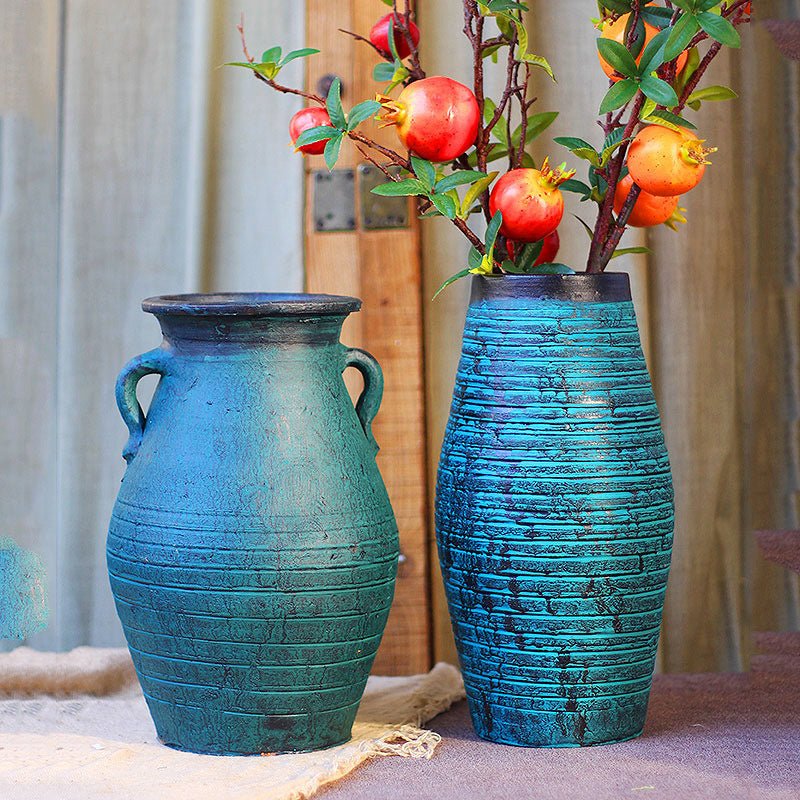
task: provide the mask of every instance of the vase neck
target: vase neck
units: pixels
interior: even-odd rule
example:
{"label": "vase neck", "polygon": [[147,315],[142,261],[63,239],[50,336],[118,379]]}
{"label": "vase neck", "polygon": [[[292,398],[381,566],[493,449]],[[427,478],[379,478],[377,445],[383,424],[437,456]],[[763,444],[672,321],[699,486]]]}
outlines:
{"label": "vase neck", "polygon": [[237,294],[195,294],[154,297],[144,301],[142,309],[158,317],[166,343],[179,350],[235,348],[300,345],[330,346],[338,343],[343,323],[348,314],[359,309],[362,302],[355,298],[331,295],[241,293]]}
{"label": "vase neck", "polygon": [[581,273],[579,274],[481,276],[474,276],[472,283],[471,302],[484,301],[516,301],[547,300],[575,302],[617,303],[631,300],[630,282],[627,273],[611,273],[591,274]]}

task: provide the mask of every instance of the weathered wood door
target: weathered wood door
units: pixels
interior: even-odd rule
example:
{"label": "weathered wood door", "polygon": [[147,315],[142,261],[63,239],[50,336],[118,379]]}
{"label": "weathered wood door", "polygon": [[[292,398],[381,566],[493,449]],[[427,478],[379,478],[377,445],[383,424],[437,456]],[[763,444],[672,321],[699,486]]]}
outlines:
{"label": "weathered wood door", "polygon": [[[421,278],[419,232],[413,209],[409,209],[407,226],[395,228],[370,229],[368,201],[362,203],[364,176],[357,167],[366,163],[354,147],[346,142],[336,171],[352,171],[349,191],[355,193],[355,212],[350,230],[320,231],[313,211],[318,192],[329,190],[329,183],[316,177],[327,173],[321,157],[307,158],[305,284],[309,291],[344,293],[363,298],[363,310],[352,317],[345,329],[345,343],[365,347],[379,359],[384,371],[386,385],[383,405],[375,423],[375,434],[381,447],[378,459],[396,514],[401,540],[401,561],[394,604],[374,671],[383,674],[427,671],[431,662],[426,469],[423,370]],[[354,0],[307,0],[307,44],[323,51],[309,60],[308,85],[314,89],[322,76],[340,76],[345,108],[375,96],[376,86],[371,75],[378,56],[369,47],[338,32],[340,28],[367,34],[383,6]],[[379,132],[373,123],[370,132],[393,147],[393,133]],[[348,176],[340,172],[347,187]]]}

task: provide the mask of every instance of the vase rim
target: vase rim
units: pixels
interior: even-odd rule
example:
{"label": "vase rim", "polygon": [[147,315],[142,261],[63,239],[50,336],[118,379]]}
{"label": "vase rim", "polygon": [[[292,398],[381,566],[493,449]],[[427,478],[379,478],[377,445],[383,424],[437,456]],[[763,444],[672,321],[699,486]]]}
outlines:
{"label": "vase rim", "polygon": [[550,299],[587,302],[621,302],[631,300],[630,280],[628,274],[624,272],[596,273],[545,274],[535,275],[481,275],[473,277],[473,300],[491,298]]}
{"label": "vase rim", "polygon": [[155,315],[218,316],[345,316],[360,309],[362,300],[353,297],[327,294],[291,293],[234,292],[230,293],[197,293],[153,296],[142,301],[142,310]]}

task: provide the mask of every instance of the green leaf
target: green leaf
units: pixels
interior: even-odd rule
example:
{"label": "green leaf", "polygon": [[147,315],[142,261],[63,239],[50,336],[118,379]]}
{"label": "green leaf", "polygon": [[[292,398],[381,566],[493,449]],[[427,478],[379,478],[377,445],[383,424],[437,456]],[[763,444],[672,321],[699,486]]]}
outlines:
{"label": "green leaf", "polygon": [[[552,124],[558,116],[558,112],[543,112],[529,116],[527,120],[525,137],[526,143],[530,143]],[[512,134],[512,143],[515,147],[519,145],[522,127],[520,124]]]}
{"label": "green leaf", "polygon": [[249,69],[264,76],[268,79],[271,80],[276,77],[279,71],[278,65],[274,63],[242,62],[228,62],[223,65],[226,66],[235,66]]}
{"label": "green leaf", "polygon": [[473,246],[470,249],[468,257],[468,261],[469,269],[478,269],[482,263],[483,257],[481,253]]}
{"label": "green leaf", "polygon": [[282,52],[282,48],[279,46],[275,46],[263,52],[261,61],[265,63],[278,63],[281,57]]}
{"label": "green leaf", "polygon": [[403,196],[426,195],[427,191],[421,181],[414,179],[408,179],[399,181],[384,183],[372,188],[371,193],[382,196]]}
{"label": "green leaf", "polygon": [[575,274],[574,270],[566,265],[559,263],[549,262],[533,267],[530,274]]}
{"label": "green leaf", "polygon": [[569,179],[560,185],[560,190],[571,192],[582,195],[582,200],[590,199],[592,191],[590,186],[576,179]]}
{"label": "green leaf", "polygon": [[620,126],[611,131],[605,139],[603,145],[603,150],[619,144],[623,141],[624,131],[624,127]]}
{"label": "green leaf", "polygon": [[381,110],[381,105],[378,101],[370,100],[359,103],[353,107],[348,117],[347,124],[347,130],[349,131],[354,129],[360,124],[366,120],[376,115]]}
{"label": "green leaf", "polygon": [[516,254],[515,263],[516,269],[523,273],[533,268],[542,251],[544,240],[526,244],[520,248]]}
{"label": "green leaf", "polygon": [[466,277],[471,273],[471,269],[464,269],[453,275],[445,281],[442,284],[433,296],[431,300],[435,300],[441,292],[453,283],[461,278]]}
{"label": "green leaf", "polygon": [[571,151],[573,151],[580,149],[589,149],[594,151],[593,146],[589,143],[581,138],[577,137],[556,137],[552,140],[556,143],[565,147]]}
{"label": "green leaf", "polygon": [[472,207],[477,201],[481,194],[488,190],[489,187],[499,173],[495,171],[490,173],[485,177],[474,183],[466,193],[462,203],[462,217],[465,218],[469,214]]}
{"label": "green leaf", "polygon": [[491,14],[501,13],[507,11],[512,10],[529,11],[528,6],[514,0],[491,0],[488,4],[488,9]]}
{"label": "green leaf", "polygon": [[600,157],[592,145],[584,140],[577,137],[557,137],[552,141],[569,149],[573,154],[582,159],[588,161],[595,166],[599,166],[600,162]]}
{"label": "green leaf", "polygon": [[[506,129],[502,117],[496,126],[492,130],[493,135],[505,148],[509,148],[509,143]],[[484,120],[487,125],[492,120],[496,111],[496,105],[490,98],[486,98],[484,104]]]}
{"label": "green leaf", "polygon": [[618,141],[614,141],[606,146],[604,148],[601,154],[599,167],[605,167],[618,148],[631,139],[623,140],[620,136]]}
{"label": "green leaf", "polygon": [[529,53],[525,53],[521,60],[526,63],[531,64],[540,68],[545,71],[548,76],[555,82],[556,78],[552,68],[547,59],[542,56]]}
{"label": "green leaf", "polygon": [[626,105],[638,92],[639,86],[636,82],[630,79],[625,79],[618,82],[613,85],[606,94],[600,106],[600,113],[603,114],[616,110]]}
{"label": "green leaf", "polygon": [[524,168],[535,169],[536,165],[534,160],[532,156],[528,153],[524,152],[522,156],[521,166]]}
{"label": "green leaf", "polygon": [[615,250],[611,257],[613,259],[626,255],[637,254],[649,254],[652,252],[649,248],[642,246],[638,246],[636,247],[622,248]]}
{"label": "green leaf", "polygon": [[460,170],[441,179],[435,186],[436,193],[443,193],[458,186],[469,184],[473,184],[482,179],[488,176],[484,173],[479,171],[465,170]]}
{"label": "green leaf", "polygon": [[326,107],[330,118],[334,126],[341,130],[346,130],[347,122],[341,100],[341,81],[337,76],[332,83],[326,101]]}
{"label": "green leaf", "polygon": [[610,11],[620,14],[629,13],[631,10],[631,2],[628,0],[601,0],[600,5]]}
{"label": "green leaf", "polygon": [[394,1],[395,0],[381,0],[384,4],[390,7],[393,7]]}
{"label": "green leaf", "polygon": [[725,18],[706,11],[697,15],[697,21],[702,29],[706,33],[712,38],[724,45],[734,48],[739,48],[741,45],[741,39],[739,33],[730,21]]}
{"label": "green leaf", "polygon": [[527,31],[523,23],[515,18],[511,18],[517,30],[518,48],[518,52],[517,56],[520,61],[531,64],[542,69],[548,74],[551,79],[555,81],[555,77],[552,69],[549,63],[544,57],[532,54],[528,52],[529,39]]}
{"label": "green leaf", "polygon": [[641,15],[643,20],[648,23],[659,29],[663,29],[670,25],[673,12],[669,9],[660,7],[646,7],[641,9]]}
{"label": "green leaf", "polygon": [[330,139],[336,133],[336,129],[326,125],[310,128],[302,132],[298,137],[295,143],[295,148],[299,148],[303,146]]}
{"label": "green leaf", "polygon": [[325,162],[331,172],[334,168],[338,159],[343,138],[343,134],[340,133],[333,136],[327,143],[323,154]]}
{"label": "green leaf", "polygon": [[642,78],[641,83],[641,90],[646,96],[655,102],[668,108],[674,107],[678,104],[679,100],[675,91],[668,83],[652,75],[649,75]]}
{"label": "green leaf", "polygon": [[502,212],[497,211],[492,218],[487,228],[485,240],[487,251],[491,251],[493,248],[499,231],[502,224]]}
{"label": "green leaf", "polygon": [[737,98],[738,96],[735,91],[727,87],[719,85],[712,85],[695,91],[690,95],[687,102],[692,103],[703,101],[723,101]]}
{"label": "green leaf", "polygon": [[635,59],[625,46],[613,40],[604,38],[597,38],[597,47],[602,58],[620,74],[627,77],[633,77],[638,75],[638,68]]}
{"label": "green leaf", "polygon": [[669,29],[666,29],[655,35],[645,49],[641,57],[639,75],[648,75],[658,69],[665,61],[664,55],[670,34]]}
{"label": "green leaf", "polygon": [[387,32],[388,42],[391,54],[396,62],[400,62],[402,61],[397,50],[394,28],[394,16],[392,16],[389,21]]}
{"label": "green leaf", "polygon": [[665,61],[671,61],[678,57],[688,46],[692,39],[699,30],[699,25],[697,19],[692,14],[687,14],[680,17],[676,24],[673,27],[667,42],[664,54]]}
{"label": "green leaf", "polygon": [[[636,21],[635,28],[629,50],[634,59],[638,59],[641,54],[646,42],[646,31],[643,19],[639,16]],[[630,16],[626,24],[624,41],[626,48],[634,17]]]}
{"label": "green leaf", "polygon": [[424,159],[411,155],[411,162],[414,172],[422,184],[428,191],[432,190],[436,180],[436,169],[432,163]]}
{"label": "green leaf", "polygon": [[428,197],[440,213],[449,219],[455,219],[457,214],[457,209],[456,204],[450,196],[443,194],[432,194]]}
{"label": "green leaf", "polygon": [[579,217],[573,213],[573,217],[578,220],[588,235],[590,239],[593,239],[594,235],[592,228],[583,220]]}
{"label": "green leaf", "polygon": [[678,130],[681,128],[687,128],[691,130],[696,130],[696,126],[682,117],[667,111],[658,109],[653,111],[649,114],[641,117],[641,121],[651,124],[661,125],[672,130]]}
{"label": "green leaf", "polygon": [[304,48],[295,50],[286,55],[280,64],[282,67],[297,59],[307,57],[319,53],[319,50],[312,48]]}
{"label": "green leaf", "polygon": [[505,43],[501,43],[490,46],[484,49],[482,57],[483,59],[490,58],[496,55],[501,48],[508,45]]}
{"label": "green leaf", "polygon": [[658,104],[651,99],[647,98],[642,105],[642,109],[640,113],[640,118],[646,117],[653,113],[656,109]]}
{"label": "green leaf", "polygon": [[384,61],[376,64],[373,70],[373,79],[377,82],[387,82],[393,80],[395,72],[395,64]]}
{"label": "green leaf", "polygon": [[700,0],[697,4],[697,10],[701,12],[708,11],[716,6],[720,6],[720,0]]}

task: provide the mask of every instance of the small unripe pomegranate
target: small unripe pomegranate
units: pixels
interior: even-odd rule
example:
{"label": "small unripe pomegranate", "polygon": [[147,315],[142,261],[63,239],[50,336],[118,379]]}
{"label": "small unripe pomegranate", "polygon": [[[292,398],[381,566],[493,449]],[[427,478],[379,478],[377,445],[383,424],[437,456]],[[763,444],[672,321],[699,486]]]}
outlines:
{"label": "small unripe pomegranate", "polygon": [[464,154],[474,143],[478,132],[480,113],[476,98],[469,88],[449,77],[435,76],[413,82],[403,90],[396,101],[384,96],[378,97],[384,108],[382,119],[385,125],[394,125],[402,144],[419,157],[434,162],[448,162]]}
{"label": "small unripe pomegranate", "polygon": [[[327,111],[320,107],[309,107],[300,110],[291,118],[289,128],[290,135],[293,145],[303,131],[320,126],[333,126]],[[297,148],[302,152],[309,155],[319,155],[323,153],[329,139],[326,139]]]}
{"label": "small unripe pomegranate", "polygon": [[490,211],[493,216],[498,210],[502,212],[501,233],[511,240],[528,243],[538,241],[553,233],[560,223],[564,212],[564,202],[562,193],[558,187],[575,174],[574,170],[565,171],[565,165],[555,169],[550,168],[546,159],[541,169],[523,168],[511,170],[498,180],[490,194]]}
{"label": "small unripe pomegranate", "polygon": [[[389,24],[393,19],[393,35],[395,48],[400,59],[404,59],[410,55],[411,49],[405,35],[397,29],[402,19],[391,11],[375,23],[370,32],[369,38],[372,44],[383,54],[388,58],[391,58],[391,50],[388,37]],[[420,30],[412,20],[409,24],[409,33],[415,47],[419,42],[420,38]]]}

